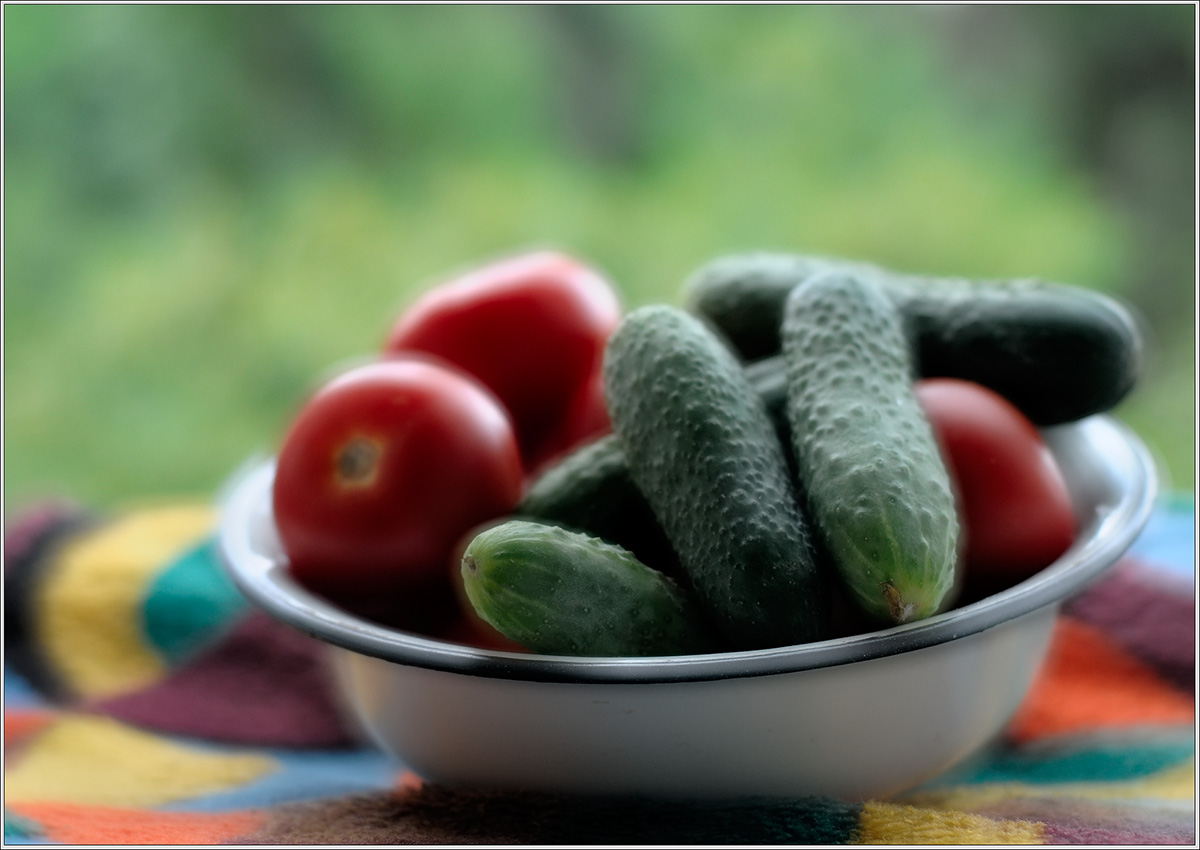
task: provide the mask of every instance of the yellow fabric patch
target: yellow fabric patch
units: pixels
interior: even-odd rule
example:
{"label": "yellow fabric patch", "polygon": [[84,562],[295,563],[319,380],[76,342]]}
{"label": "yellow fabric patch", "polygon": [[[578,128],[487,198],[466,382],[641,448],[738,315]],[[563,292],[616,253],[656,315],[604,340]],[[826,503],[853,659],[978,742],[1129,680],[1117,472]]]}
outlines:
{"label": "yellow fabric patch", "polygon": [[1123,792],[1128,796],[1172,800],[1185,800],[1194,801],[1196,796],[1196,787],[1195,783],[1196,769],[1195,758],[1194,757],[1185,762],[1160,771],[1137,782],[1129,783]]}
{"label": "yellow fabric patch", "polygon": [[142,632],[142,600],[152,578],[188,546],[193,545],[213,529],[214,513],[209,505],[170,506],[138,510],[69,542],[47,572],[35,601],[37,638],[53,667],[81,697],[101,698],[147,686],[165,675],[164,663],[147,642]]}
{"label": "yellow fabric patch", "polygon": [[1033,797],[1046,797],[1053,786],[1035,786],[1012,783],[995,783],[958,787],[911,794],[903,797],[906,803],[920,807],[929,807],[949,810],[970,811],[988,807],[1005,800]]}
{"label": "yellow fabric patch", "polygon": [[860,833],[856,844],[931,844],[965,845],[970,844],[1044,844],[1041,825],[1024,821],[998,821],[977,815],[954,811],[946,812],[887,803],[867,802],[860,815]]}
{"label": "yellow fabric patch", "polygon": [[153,806],[238,787],[278,769],[279,765],[273,759],[251,755],[227,755],[190,749],[107,718],[78,716],[61,719],[34,740],[20,762],[4,773],[6,802],[53,800],[58,802],[114,806]]}

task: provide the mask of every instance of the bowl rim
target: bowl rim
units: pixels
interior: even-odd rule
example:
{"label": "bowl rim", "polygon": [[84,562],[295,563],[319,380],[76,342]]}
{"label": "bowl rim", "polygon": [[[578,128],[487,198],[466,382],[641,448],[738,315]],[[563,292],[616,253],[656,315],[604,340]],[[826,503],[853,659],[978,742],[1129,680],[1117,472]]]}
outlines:
{"label": "bowl rim", "polygon": [[274,471],[274,458],[253,458],[229,479],[220,501],[218,546],[228,574],[249,601],[276,619],[334,647],[396,664],[480,677],[542,682],[627,684],[693,682],[782,674],[842,665],[910,652],[976,634],[1018,619],[1048,605],[1057,605],[1095,580],[1120,559],[1149,519],[1157,493],[1156,469],[1149,451],[1133,431],[1105,413],[1042,430],[1050,444],[1067,432],[1076,430],[1119,474],[1124,485],[1113,504],[1101,505],[1063,556],[1033,576],[991,596],[919,621],[861,634],[790,646],[699,655],[637,657],[567,657],[478,648],[389,628],[352,615],[302,588],[289,577],[285,561],[273,559],[254,547],[252,537],[254,512],[269,504]]}

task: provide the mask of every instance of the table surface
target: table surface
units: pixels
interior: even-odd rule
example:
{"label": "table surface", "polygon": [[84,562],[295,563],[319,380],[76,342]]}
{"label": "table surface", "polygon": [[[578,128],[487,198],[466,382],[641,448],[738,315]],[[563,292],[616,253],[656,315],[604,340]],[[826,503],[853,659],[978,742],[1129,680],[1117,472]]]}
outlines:
{"label": "table surface", "polygon": [[211,540],[212,510],[204,505],[161,504],[100,518],[74,506],[39,506],[11,525],[6,533],[5,842],[11,844],[354,844],[385,843],[615,844],[1032,843],[1118,844],[1195,843],[1195,512],[1192,494],[1166,494],[1127,556],[1103,580],[1063,606],[1045,666],[1000,743],[957,769],[897,799],[857,802],[826,799],[708,801],[599,800],[438,788],[363,742],[338,708],[320,647],[252,610],[222,576]]}

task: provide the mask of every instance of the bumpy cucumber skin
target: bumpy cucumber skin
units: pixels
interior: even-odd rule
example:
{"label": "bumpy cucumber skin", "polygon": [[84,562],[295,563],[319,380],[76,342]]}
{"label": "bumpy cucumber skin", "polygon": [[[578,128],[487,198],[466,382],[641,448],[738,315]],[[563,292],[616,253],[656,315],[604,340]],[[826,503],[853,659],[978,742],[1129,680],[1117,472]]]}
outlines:
{"label": "bumpy cucumber skin", "polygon": [[[560,525],[593,535],[630,550],[640,561],[686,584],[687,578],[669,541],[650,507],[632,479],[623,450],[615,434],[610,433],[567,454],[538,477],[514,512],[523,518]],[[797,480],[786,413],[786,378],[781,355],[748,364],[745,371],[752,385],[759,391],[785,452],[793,480]]]}
{"label": "bumpy cucumber skin", "polygon": [[538,521],[551,523],[587,533],[627,549],[641,562],[678,580],[684,578],[675,552],[653,513],[630,476],[623,452],[615,435],[607,434],[579,448],[542,473],[533,483],[514,511],[515,515]]}
{"label": "bumpy cucumber skin", "polygon": [[809,526],[800,506],[780,441],[759,395],[749,384],[739,361],[726,345],[696,317],[668,305],[651,305],[629,312],[609,340],[603,365],[609,413],[633,480],[656,515],[706,611],[732,645],[748,649],[808,642],[822,637],[826,628],[828,589]]}
{"label": "bumpy cucumber skin", "polygon": [[1073,421],[1114,407],[1134,388],[1142,367],[1143,347],[1140,329],[1128,310],[1114,299],[1083,288],[1035,280],[977,280],[925,277],[891,272],[866,263],[812,256],[764,253],[722,257],[699,270],[685,285],[687,306],[722,330],[745,359],[754,360],[775,355],[780,349],[780,330],[785,300],[794,287],[812,275],[833,268],[875,277],[903,315],[905,331],[913,351],[915,370],[920,377],[956,377],[983,384],[1005,396],[1036,424],[1045,426]]}
{"label": "bumpy cucumber skin", "polygon": [[781,347],[780,331],[784,302],[793,287],[803,280],[839,261],[827,257],[763,252],[723,256],[698,269],[684,284],[684,303],[686,308],[709,321],[723,333],[740,356],[751,362],[779,354]]}
{"label": "bumpy cucumber skin", "polygon": [[895,306],[870,278],[832,270],[812,277],[790,294],[785,305],[782,339],[788,374],[787,408],[797,466],[807,488],[809,512],[847,589],[863,610],[882,621],[901,623],[930,616],[948,602],[954,588],[959,528],[951,482],[933,432],[916,399],[908,350]]}
{"label": "bumpy cucumber skin", "polygon": [[535,653],[595,657],[657,656],[699,654],[715,651],[714,632],[692,600],[670,579],[638,561],[631,553],[605,541],[557,526],[512,519],[480,533],[466,548],[461,569],[467,596],[480,616],[503,634]]}

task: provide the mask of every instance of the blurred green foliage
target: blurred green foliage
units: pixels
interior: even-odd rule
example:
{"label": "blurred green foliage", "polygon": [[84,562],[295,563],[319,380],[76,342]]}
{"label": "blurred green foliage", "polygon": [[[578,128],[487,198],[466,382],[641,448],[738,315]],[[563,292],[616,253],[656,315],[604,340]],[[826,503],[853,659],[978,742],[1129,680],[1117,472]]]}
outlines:
{"label": "blurred green foliage", "polygon": [[[4,493],[6,512],[33,498],[62,495],[106,506],[161,495],[211,494],[249,454],[270,452],[303,398],[339,362],[374,351],[397,312],[423,288],[465,266],[532,246],[557,246],[609,273],[629,305],[675,299],[688,272],[722,252],[768,249],[855,256],[905,270],[976,276],[1034,275],[1107,290],[1131,301],[1147,316],[1150,351],[1144,383],[1118,411],[1153,445],[1172,486],[1191,489],[1194,473],[1194,222],[1161,212],[1194,186],[1194,101],[1158,84],[1117,127],[1116,152],[1079,145],[1080,127],[1105,125],[1103,104],[1068,122],[1099,57],[1148,42],[1156,55],[1194,56],[1192,6],[1151,7],[1084,28],[1062,8],[1009,12],[1005,51],[980,36],[982,22],[964,7],[86,6],[5,6]],[[1191,170],[1114,180],[1111,163],[1138,165],[1138,153],[1172,164],[1181,144]],[[1158,180],[1158,194],[1120,192]]]}

